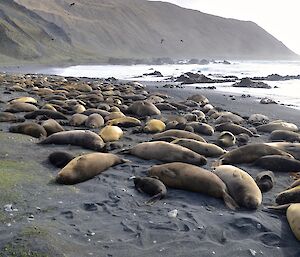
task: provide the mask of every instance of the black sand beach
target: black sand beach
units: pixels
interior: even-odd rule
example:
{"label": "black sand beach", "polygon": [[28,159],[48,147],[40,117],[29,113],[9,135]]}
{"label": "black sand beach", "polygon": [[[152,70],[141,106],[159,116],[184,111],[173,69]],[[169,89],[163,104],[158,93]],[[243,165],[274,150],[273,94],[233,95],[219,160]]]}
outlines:
{"label": "black sand beach", "polygon": [[[222,200],[196,193],[168,188],[167,197],[150,206],[143,204],[149,197],[138,192],[134,187],[133,181],[127,179],[134,175],[146,176],[148,168],[160,161],[146,161],[129,155],[123,156],[131,161],[111,168],[93,179],[71,186],[64,186],[50,183],[59,171],[48,162],[47,157],[52,151],[63,150],[78,155],[93,152],[76,146],[38,145],[39,140],[29,136],[7,132],[12,123],[0,122],[0,190],[1,194],[0,203],[0,256],[66,256],[70,257],[95,256],[119,257],[148,256],[198,256],[224,256],[237,257],[256,256],[293,257],[300,256],[299,243],[294,236],[284,214],[267,212],[265,206],[274,204],[275,195],[290,185],[293,180],[287,173],[276,173],[276,184],[272,190],[263,194],[263,203],[256,211],[250,211],[242,208],[235,211],[228,209]],[[246,116],[256,113],[267,115],[272,120],[282,119],[300,126],[299,111],[280,105],[261,105],[253,97],[247,98],[236,96],[234,101],[228,96],[214,91],[185,88],[165,89],[158,85],[149,85],[145,89],[150,92],[161,92],[166,93],[177,101],[183,100],[194,94],[204,94],[214,106]],[[153,135],[142,133],[134,133],[134,128],[124,128],[124,137],[120,140],[121,148],[128,148],[140,142],[149,141]],[[26,92],[13,92],[4,95],[8,90],[0,83],[0,112],[5,109],[8,100],[21,96],[30,96],[40,99],[37,95],[31,95]],[[262,170],[251,165],[236,165],[247,171],[253,177]],[[261,133],[259,138],[251,138],[250,143],[267,141],[269,134]],[[213,141],[220,132],[216,132],[213,136],[202,136],[209,142]],[[208,164],[202,167],[209,170],[215,158],[208,158]],[[173,210],[179,211],[177,217],[169,217],[168,213]],[[169,114],[178,114],[178,111],[163,111],[162,116]],[[109,152],[116,153],[121,149],[116,149]],[[74,129],[66,125],[64,129]],[[100,129],[94,129],[96,133]]]}

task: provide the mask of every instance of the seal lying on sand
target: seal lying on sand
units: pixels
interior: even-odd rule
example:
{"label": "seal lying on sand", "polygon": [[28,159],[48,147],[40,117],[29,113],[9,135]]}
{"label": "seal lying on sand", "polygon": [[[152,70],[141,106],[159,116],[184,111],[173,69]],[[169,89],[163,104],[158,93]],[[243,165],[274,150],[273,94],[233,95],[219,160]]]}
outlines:
{"label": "seal lying on sand", "polygon": [[255,182],[251,176],[246,172],[236,167],[229,165],[220,165],[213,171],[226,185],[230,194],[237,203],[238,204],[245,207],[249,209],[256,209],[261,204],[262,200],[262,195],[260,190]]}
{"label": "seal lying on sand", "polygon": [[155,134],[153,137],[153,139],[158,139],[162,137],[169,137],[184,138],[197,140],[201,142],[206,142],[202,137],[194,133],[193,133],[186,131],[174,129],[170,129],[160,133]]}
{"label": "seal lying on sand", "polygon": [[56,152],[51,153],[48,157],[49,162],[55,166],[59,168],[62,168],[66,166],[71,160],[75,158],[76,157],[66,152],[58,151]]}
{"label": "seal lying on sand", "polygon": [[277,204],[282,205],[292,203],[300,203],[300,186],[297,186],[290,189],[284,191],[278,194],[275,200]]}
{"label": "seal lying on sand", "polygon": [[150,168],[149,173],[150,176],[157,176],[165,185],[169,187],[191,191],[206,194],[213,197],[219,198],[223,198],[224,202],[230,209],[234,209],[238,207],[236,203],[227,192],[226,186],[222,180],[217,176],[211,172],[202,168],[192,165],[184,163],[178,162],[174,162],[169,164],[157,165]]}
{"label": "seal lying on sand", "polygon": [[56,182],[62,184],[74,184],[82,182],[90,179],[111,167],[125,162],[125,160],[120,158],[116,155],[108,153],[91,153],[93,154],[88,154],[77,157],[68,163],[57,175],[55,179]]}
{"label": "seal lying on sand", "polygon": [[198,165],[205,165],[207,162],[206,158],[187,148],[177,145],[166,142],[160,141],[155,142],[146,142],[138,144],[132,148],[128,150],[123,150],[122,153],[128,153],[147,160],[159,160],[165,162],[183,162]]}
{"label": "seal lying on sand", "polygon": [[9,128],[9,132],[16,133],[18,133],[28,135],[36,138],[47,137],[47,133],[43,126],[33,122],[30,122],[26,123],[22,123],[18,125],[12,126]]}
{"label": "seal lying on sand", "polygon": [[259,143],[257,144],[251,144],[243,146],[240,147],[231,151],[230,151],[222,156],[221,155],[220,164],[236,164],[247,163],[251,163],[264,156],[269,155],[280,155],[289,157],[293,157],[289,154],[283,151],[265,144],[261,144]]}
{"label": "seal lying on sand", "polygon": [[273,187],[275,182],[275,177],[273,172],[271,171],[264,171],[259,173],[258,173],[255,179],[255,181],[258,186],[262,192],[266,192],[270,191]]}
{"label": "seal lying on sand", "polygon": [[157,202],[156,201],[161,199],[165,197],[167,192],[167,190],[164,184],[156,177],[134,177],[133,180],[134,180],[135,188],[140,192],[149,194],[152,198],[145,203],[150,204]]}
{"label": "seal lying on sand", "polygon": [[296,160],[293,158],[288,157],[284,156],[272,155],[268,155],[262,157],[255,161],[254,165],[258,166],[265,169],[277,172],[295,172],[300,171],[300,161]]}
{"label": "seal lying on sand", "polygon": [[296,203],[298,204],[293,204],[288,207],[286,214],[288,221],[289,224],[292,231],[296,238],[300,241],[300,203]]}
{"label": "seal lying on sand", "polygon": [[38,143],[41,144],[46,144],[71,145],[80,146],[84,148],[93,150],[97,151],[101,151],[104,146],[104,143],[100,136],[95,133],[91,131],[85,130],[73,130],[71,131],[64,131],[55,133],[43,140]]}
{"label": "seal lying on sand", "polygon": [[296,142],[300,142],[300,134],[296,132],[284,130],[273,130],[271,134],[269,139],[274,142],[275,141],[279,141]]}

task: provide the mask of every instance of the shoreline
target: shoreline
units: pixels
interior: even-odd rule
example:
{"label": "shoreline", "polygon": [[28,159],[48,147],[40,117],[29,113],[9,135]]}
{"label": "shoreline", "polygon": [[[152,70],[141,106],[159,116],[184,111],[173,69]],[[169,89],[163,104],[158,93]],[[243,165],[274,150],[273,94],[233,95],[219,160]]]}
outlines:
{"label": "shoreline", "polygon": [[[161,162],[149,161],[128,155],[124,157],[132,162],[113,167],[93,179],[71,186],[62,186],[49,183],[59,171],[47,161],[48,155],[54,151],[65,151],[77,155],[93,152],[76,146],[41,145],[36,143],[40,140],[25,135],[9,133],[8,129],[13,123],[0,122],[0,132],[0,174],[1,208],[10,203],[16,211],[6,212],[3,207],[0,213],[0,256],[11,256],[14,251],[21,256],[20,252],[30,251],[45,256],[54,257],[111,256],[115,257],[162,256],[171,257],[228,256],[235,257],[262,256],[286,257],[299,255],[299,242],[295,239],[284,215],[266,212],[265,206],[273,204],[275,196],[292,182],[290,174],[276,173],[276,183],[273,189],[263,195],[263,204],[255,212],[242,208],[234,212],[226,207],[222,200],[202,194],[168,188],[167,197],[152,206],[142,205],[150,197],[140,193],[135,189],[132,181],[127,179],[133,175],[145,176],[150,167]],[[254,102],[254,98],[238,98],[234,101],[216,91],[185,88],[168,89],[161,87],[159,83],[145,83],[150,95],[156,91],[166,93],[177,102],[181,101],[194,94],[204,94],[214,106],[238,113],[242,116],[248,116],[253,113],[267,114],[271,120],[282,119],[300,126],[299,111],[280,105],[264,105]],[[134,128],[123,128],[125,135],[119,142],[124,149],[139,143],[151,140],[152,135],[134,132]],[[30,86],[28,92],[13,92],[5,94],[4,84],[0,85],[0,109],[3,110],[9,100],[18,96],[32,96],[39,99],[39,108],[44,102],[38,95],[30,94]],[[237,165],[254,177],[262,170],[250,165]],[[177,111],[162,111],[162,116],[187,114],[191,111]],[[268,133],[261,133],[259,138],[251,138],[250,143],[267,141]],[[216,132],[213,136],[202,136],[209,142],[213,142],[220,133]],[[208,158],[208,164],[203,167],[210,171],[214,158]],[[167,214],[173,210],[178,210],[178,216],[172,219]],[[79,79],[84,82],[100,80],[86,79]],[[118,154],[119,148],[110,152]],[[66,130],[75,128],[70,126],[65,126]],[[74,129],[86,129],[84,126]],[[93,129],[97,134],[100,129]],[[144,125],[145,120],[141,119]]]}

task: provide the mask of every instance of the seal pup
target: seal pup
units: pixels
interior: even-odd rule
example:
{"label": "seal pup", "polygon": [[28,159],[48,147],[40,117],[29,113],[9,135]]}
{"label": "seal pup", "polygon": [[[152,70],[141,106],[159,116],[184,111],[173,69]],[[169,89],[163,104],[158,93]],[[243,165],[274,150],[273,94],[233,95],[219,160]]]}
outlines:
{"label": "seal pup", "polygon": [[79,156],[70,161],[56,176],[55,181],[60,184],[65,184],[69,185],[79,183],[90,179],[98,175],[109,168],[118,164],[126,162],[125,160],[121,158],[114,154],[106,153],[93,153]]}
{"label": "seal pup", "polygon": [[41,124],[47,132],[47,136],[51,135],[58,132],[64,131],[64,129],[56,120],[52,119],[48,119],[48,120],[42,122],[42,124]]}
{"label": "seal pup", "polygon": [[152,119],[148,121],[147,122],[143,130],[145,131],[143,132],[150,133],[156,133],[164,131],[166,127],[165,123],[163,121],[156,119]]}
{"label": "seal pup", "polygon": [[64,131],[55,133],[51,135],[38,143],[41,144],[50,144],[67,145],[71,145],[80,146],[84,148],[93,150],[97,151],[101,151],[104,147],[104,143],[101,137],[95,133],[91,131],[85,130],[72,130],[70,131]]}
{"label": "seal pup", "polygon": [[275,177],[273,172],[271,171],[265,171],[258,173],[255,179],[255,181],[259,188],[260,188],[261,192],[266,192],[270,191],[273,187],[275,182]]}
{"label": "seal pup", "polygon": [[226,185],[228,189],[229,193],[238,204],[245,207],[249,209],[257,209],[260,204],[261,204],[262,200],[262,195],[260,190],[254,180],[247,172],[240,169],[234,166],[228,165],[223,165],[216,167],[212,172],[217,175]]}
{"label": "seal pup", "polygon": [[298,131],[298,127],[295,124],[282,121],[272,121],[272,122],[258,126],[256,127],[257,131],[266,132],[270,133],[274,131],[275,130],[283,130],[296,132]]}
{"label": "seal pup", "polygon": [[191,126],[193,128],[194,132],[205,135],[212,136],[214,134],[214,130],[213,127],[206,123],[196,122],[190,122],[186,124],[188,125],[186,126]]}
{"label": "seal pup", "polygon": [[228,193],[227,188],[224,182],[217,176],[211,172],[202,168],[189,164],[178,162],[174,162],[172,163],[152,166],[148,172],[150,176],[157,176],[166,186],[174,188],[181,189],[189,191],[197,192],[218,198],[222,198],[227,206],[231,209],[235,209],[239,206],[237,204]]}
{"label": "seal pup", "polygon": [[85,126],[89,128],[99,128],[103,126],[104,124],[104,120],[102,116],[99,114],[96,113],[89,115],[87,119],[85,121]]}
{"label": "seal pup", "polygon": [[149,102],[145,101],[139,101],[135,102],[128,107],[127,112],[139,116],[137,117],[142,117],[156,115],[161,115],[161,113],[159,109],[153,104]]}
{"label": "seal pup", "polygon": [[30,103],[19,102],[15,102],[8,105],[5,111],[6,112],[14,113],[25,112],[32,112],[38,110],[38,108],[34,105]]}
{"label": "seal pup", "polygon": [[153,204],[157,201],[165,197],[167,193],[167,190],[165,185],[157,178],[159,177],[135,177],[133,178],[135,186],[135,187],[139,192],[144,193],[145,193],[151,196],[151,198],[145,203],[148,204]]}
{"label": "seal pup", "polygon": [[55,152],[51,153],[48,157],[49,162],[56,167],[61,168],[65,167],[71,160],[75,158],[76,157],[71,154],[66,152],[60,151]]}
{"label": "seal pup", "polygon": [[206,158],[199,154],[189,149],[182,146],[161,141],[154,142],[148,142],[140,143],[133,147],[133,148],[121,151],[123,153],[128,153],[143,159],[150,160],[158,160],[164,162],[181,162],[193,164],[198,165],[205,165],[207,162]]}

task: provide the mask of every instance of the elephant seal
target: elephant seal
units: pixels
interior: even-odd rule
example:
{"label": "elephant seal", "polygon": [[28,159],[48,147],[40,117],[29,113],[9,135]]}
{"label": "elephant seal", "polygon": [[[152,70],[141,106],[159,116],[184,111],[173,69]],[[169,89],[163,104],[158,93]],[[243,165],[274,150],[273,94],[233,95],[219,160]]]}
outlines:
{"label": "elephant seal", "polygon": [[165,123],[163,121],[156,119],[152,119],[148,121],[145,126],[143,130],[145,131],[143,132],[152,133],[156,133],[164,131],[166,127]]}
{"label": "elephant seal", "polygon": [[220,132],[224,131],[228,131],[235,135],[241,134],[243,133],[248,135],[252,137],[253,135],[253,133],[248,129],[239,125],[235,124],[231,122],[224,122],[226,123],[222,123],[215,126],[216,131],[220,131]]}
{"label": "elephant seal", "polygon": [[222,131],[224,132],[221,132],[218,138],[217,143],[219,145],[225,147],[229,147],[235,145],[236,141],[236,138],[231,132],[227,131]]}
{"label": "elephant seal", "polygon": [[244,122],[244,119],[238,115],[234,114],[230,112],[224,112],[215,120],[215,124],[219,124],[223,123],[230,122],[237,124],[242,124],[240,123]]}
{"label": "elephant seal", "polygon": [[47,110],[48,109],[43,109],[41,110],[37,110],[29,113],[24,116],[27,119],[34,119],[39,116],[43,116],[48,118],[47,119],[51,118],[54,119],[58,119],[65,120],[69,119],[63,114],[57,111]]}
{"label": "elephant seal", "polygon": [[274,147],[288,153],[292,155],[295,159],[300,160],[300,143],[296,143],[280,142],[275,142],[271,143],[264,143],[269,146]]}
{"label": "elephant seal", "polygon": [[111,120],[110,120],[105,124],[108,125],[114,125],[122,127],[130,127],[141,126],[141,121],[135,118],[126,116],[127,117],[118,118]]}
{"label": "elephant seal", "polygon": [[218,198],[222,198],[227,206],[231,209],[235,209],[239,206],[236,203],[228,193],[227,188],[224,182],[217,176],[211,172],[202,168],[189,164],[178,162],[174,162],[172,163],[152,166],[149,171],[149,176],[157,176],[166,186],[174,188],[197,192]]}
{"label": "elephant seal", "polygon": [[39,142],[39,144],[46,144],[71,145],[80,146],[84,148],[93,150],[97,151],[101,151],[104,146],[104,143],[101,137],[95,133],[91,131],[85,130],[72,130],[70,131],[66,131],[58,132],[54,134],[51,135],[45,139]]}
{"label": "elephant seal", "polygon": [[196,95],[193,95],[187,98],[187,100],[191,100],[196,102],[200,104],[200,106],[204,106],[209,103],[209,101],[204,95],[198,94],[194,94]]}
{"label": "elephant seal", "polygon": [[257,209],[260,204],[261,204],[262,200],[262,195],[260,190],[255,182],[251,176],[246,172],[236,167],[229,165],[222,165],[215,168],[213,172],[225,183],[228,189],[229,193],[238,204],[245,207],[249,209]]}
{"label": "elephant seal", "polygon": [[190,139],[179,138],[171,142],[173,144],[179,145],[187,148],[197,153],[206,157],[218,157],[226,153],[227,151],[216,145],[209,143],[200,142],[196,140]]}
{"label": "elephant seal", "polygon": [[296,132],[284,130],[273,130],[269,138],[270,140],[274,142],[275,141],[282,141],[293,142],[300,142],[300,134]]}
{"label": "elephant seal", "polygon": [[170,129],[160,133],[155,134],[153,137],[153,139],[158,139],[162,137],[173,137],[180,138],[193,139],[202,142],[207,142],[202,137],[194,133],[186,131],[174,129]]}
{"label": "elephant seal", "polygon": [[126,116],[121,112],[119,111],[117,112],[111,112],[109,115],[105,116],[105,121],[111,120],[119,118],[122,118]]}
{"label": "elephant seal", "polygon": [[77,157],[70,161],[56,176],[55,181],[60,184],[65,184],[69,185],[79,183],[90,179],[98,175],[109,168],[118,164],[124,163],[126,161],[116,155],[108,153],[92,153]]}
{"label": "elephant seal", "polygon": [[32,112],[38,110],[38,109],[35,105],[28,103],[20,102],[16,102],[8,105],[5,111],[6,112],[14,113],[25,112]]}
{"label": "elephant seal", "polygon": [[145,101],[139,101],[135,102],[128,107],[127,112],[138,116],[138,117],[142,117],[156,115],[160,115],[161,113],[159,109],[153,104],[149,102]]}
{"label": "elephant seal", "polygon": [[298,203],[294,204],[291,204],[288,208],[286,214],[288,222],[290,227],[293,232],[293,233],[297,239],[298,240],[300,241],[300,204]]}
{"label": "elephant seal", "polygon": [[76,157],[71,154],[67,153],[67,152],[58,151],[56,152],[51,153],[48,157],[49,162],[56,167],[61,168],[65,167],[71,160],[75,158]]}
{"label": "elephant seal", "polygon": [[122,129],[117,126],[105,126],[100,132],[99,134],[100,136],[104,141],[105,142],[117,141],[118,140],[123,136],[123,132]]}
{"label": "elephant seal", "polygon": [[212,136],[214,134],[214,130],[213,127],[208,124],[199,122],[191,122],[187,123],[187,126],[191,126],[193,129],[195,133],[197,133],[205,135]]}
{"label": "elephant seal", "polygon": [[206,158],[198,154],[191,150],[186,148],[179,145],[172,144],[167,142],[158,141],[156,142],[146,142],[138,144],[129,150],[125,150],[122,152],[131,154],[143,159],[150,160],[157,160],[165,162],[172,162],[176,161],[198,165],[205,165],[207,162]]}
{"label": "elephant seal", "polygon": [[0,122],[23,122],[26,120],[23,118],[18,117],[14,114],[9,112],[0,112]]}
{"label": "elephant seal", "polygon": [[220,164],[234,164],[251,163],[266,155],[279,155],[283,156],[292,157],[291,155],[285,152],[274,147],[269,146],[265,144],[257,143],[255,144],[251,144],[239,147],[239,148],[230,151],[222,156],[221,155]]}
{"label": "elephant seal", "polygon": [[300,185],[300,179],[298,179],[296,180],[292,183],[288,189],[293,188]]}
{"label": "elephant seal", "polygon": [[10,100],[10,103],[26,103],[37,104],[37,100],[35,98],[31,97],[20,97],[12,100]]}
{"label": "elephant seal", "polygon": [[248,122],[251,124],[259,123],[262,124],[269,123],[270,119],[266,116],[261,114],[253,114],[248,118]]}
{"label": "elephant seal", "polygon": [[36,138],[47,137],[47,133],[45,129],[40,125],[36,123],[32,122],[25,122],[27,123],[22,123],[18,125],[12,126],[9,128],[9,132],[16,133],[18,133],[28,135]]}
{"label": "elephant seal", "polygon": [[48,120],[42,122],[42,124],[41,124],[47,132],[47,136],[51,135],[58,132],[64,131],[64,129],[56,120],[52,119],[48,119]]}
{"label": "elephant seal", "polygon": [[275,177],[273,172],[271,171],[265,171],[258,173],[255,179],[255,181],[259,188],[260,188],[261,192],[266,192],[270,191],[273,187],[275,182]]}
{"label": "elephant seal", "polygon": [[151,139],[150,142],[160,141],[169,142],[170,143],[175,140],[179,138],[175,137],[167,136],[165,137],[161,137],[157,139]]}
{"label": "elephant seal", "polygon": [[245,145],[249,142],[250,138],[248,134],[243,133],[236,136],[237,145],[239,146],[241,146]]}
{"label": "elephant seal", "polygon": [[78,126],[82,126],[86,121],[88,117],[88,116],[85,115],[80,113],[76,113],[72,115],[70,120],[69,121],[69,125],[72,126],[76,127]]}
{"label": "elephant seal", "polygon": [[290,189],[288,189],[282,192],[277,195],[275,200],[277,204],[282,205],[292,203],[300,203],[300,186],[297,186]]}
{"label": "elephant seal", "polygon": [[151,196],[151,199],[150,199],[145,203],[150,204],[155,203],[156,201],[161,199],[165,197],[167,193],[167,190],[165,185],[156,177],[135,177],[133,178],[135,186],[135,187],[139,192],[144,193],[145,193]]}
{"label": "elephant seal", "polygon": [[284,156],[272,155],[268,156],[268,155],[262,157],[255,161],[254,165],[266,169],[276,172],[295,172],[300,171],[300,161],[293,158],[288,157]]}
{"label": "elephant seal", "polygon": [[257,131],[265,132],[270,133],[274,131],[275,130],[283,130],[296,132],[298,131],[298,127],[295,124],[282,121],[273,121],[267,124],[264,124],[256,127]]}
{"label": "elephant seal", "polygon": [[95,113],[88,116],[88,117],[85,121],[85,126],[89,128],[99,128],[103,126],[104,124],[104,120],[102,116],[99,114]]}

